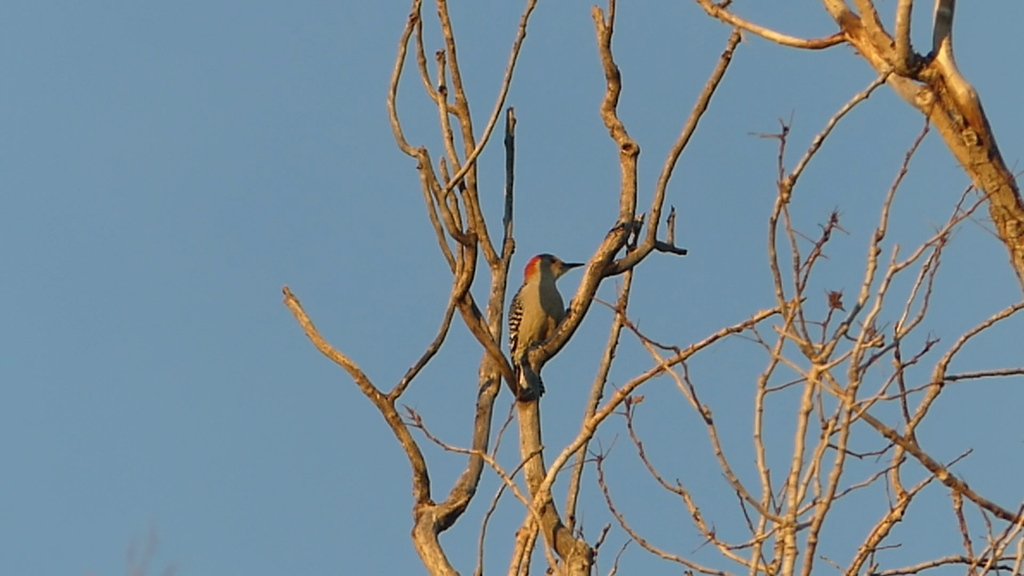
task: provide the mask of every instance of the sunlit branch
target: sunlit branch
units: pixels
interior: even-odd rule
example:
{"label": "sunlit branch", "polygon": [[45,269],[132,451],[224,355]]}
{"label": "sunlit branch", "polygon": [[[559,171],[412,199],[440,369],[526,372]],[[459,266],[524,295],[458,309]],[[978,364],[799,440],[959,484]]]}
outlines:
{"label": "sunlit branch", "polygon": [[784,46],[816,50],[830,47],[844,42],[846,37],[841,33],[836,33],[823,38],[813,39],[808,39],[787,35],[753,23],[734,14],[709,0],[696,0],[699,5],[711,16],[726,23],[752,33],[765,39]]}
{"label": "sunlit branch", "polygon": [[430,500],[430,482],[425,460],[416,442],[412,437],[390,399],[377,388],[360,368],[349,357],[332,346],[323,338],[304,310],[301,304],[286,285],[283,289],[284,302],[314,346],[325,356],[343,368],[352,378],[360,390],[378,409],[407,454],[413,470],[413,492],[417,503]]}
{"label": "sunlit branch", "polygon": [[895,28],[895,42],[896,56],[894,64],[895,72],[902,75],[909,75],[914,67],[914,56],[910,37],[913,0],[899,0],[896,7]]}

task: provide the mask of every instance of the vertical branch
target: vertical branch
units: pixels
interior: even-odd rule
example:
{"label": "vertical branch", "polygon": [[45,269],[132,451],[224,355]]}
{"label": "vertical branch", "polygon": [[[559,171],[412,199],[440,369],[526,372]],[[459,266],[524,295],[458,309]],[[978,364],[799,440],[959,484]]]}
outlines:
{"label": "vertical branch", "polygon": [[[761,496],[760,505],[762,510],[770,510],[774,496],[771,479],[771,471],[764,440],[765,407],[768,394],[768,384],[782,360],[782,353],[786,338],[781,334],[789,331],[793,318],[792,314],[784,312],[782,329],[773,346],[769,350],[767,344],[764,345],[769,354],[769,363],[757,378],[757,385],[754,400],[754,415],[753,438],[756,461],[760,482]],[[761,537],[766,533],[769,520],[767,514],[760,512],[756,529],[751,530],[753,536],[757,539],[752,550],[752,558],[760,558],[763,554],[764,539]]]}
{"label": "vertical branch", "polygon": [[967,124],[976,132],[981,131],[986,136],[991,131],[982,111],[979,97],[972,85],[962,76],[955,62],[953,47],[953,25],[955,14],[955,0],[936,0],[934,15],[932,47],[935,61],[942,73],[947,88],[966,115]]}
{"label": "vertical branch", "polygon": [[417,151],[418,164],[417,169],[420,181],[422,195],[427,208],[428,218],[432,224],[439,247],[452,273],[455,274],[458,266],[445,235],[445,226],[455,238],[461,235],[459,220],[453,213],[452,207],[446,205],[438,193],[440,189],[433,171],[429,154],[426,149],[421,147]]}
{"label": "vertical branch", "polygon": [[[438,94],[435,86],[430,76],[427,66],[423,34],[423,26],[422,17],[418,17],[415,24],[416,41],[415,43],[417,68],[426,93],[431,100],[436,102],[438,98]],[[419,7],[415,9],[419,14]],[[439,82],[444,81],[439,78]]]}
{"label": "vertical branch", "polygon": [[[623,326],[632,283],[633,271],[629,270],[623,276],[623,283],[614,309],[615,314],[599,368],[592,385],[587,405],[584,411],[583,422],[589,421],[593,417],[603,396],[608,376],[619,342]],[[586,440],[575,453],[575,459],[569,483],[565,512],[569,529],[574,529],[576,520],[576,510],[581,480],[590,439]]]}
{"label": "vertical branch", "polygon": [[619,147],[621,171],[621,183],[619,223],[632,223],[635,217],[637,192],[637,161],[640,151],[639,145],[629,136],[617,113],[617,107],[621,91],[621,74],[612,54],[611,42],[614,31],[616,4],[615,0],[609,0],[607,20],[603,11],[595,5],[592,9],[592,17],[595,24],[599,54],[606,81],[606,91],[600,109],[602,119],[612,138]]}
{"label": "vertical branch", "polygon": [[812,400],[814,391],[820,380],[820,367],[816,365],[811,367],[798,408],[792,458],[790,464],[789,474],[784,485],[786,492],[786,512],[781,530],[782,561],[781,574],[785,576],[792,576],[798,551],[797,538],[797,521],[800,504],[798,497],[800,473],[803,465],[808,422],[813,408]]}
{"label": "vertical branch", "polygon": [[593,550],[585,541],[574,538],[571,531],[563,524],[552,498],[550,484],[544,485],[548,473],[545,468],[541,438],[540,401],[517,402],[520,433],[520,452],[525,461],[523,468],[527,485],[533,498],[533,509],[540,511],[539,530],[547,545],[554,549],[561,559],[567,576],[589,576],[593,560]]}
{"label": "vertical branch", "polygon": [[[824,493],[815,497],[814,502],[814,510],[807,533],[803,567],[801,571],[802,576],[810,576],[813,572],[814,563],[817,558],[817,548],[820,533],[826,517],[831,507],[835,503],[836,495],[844,469],[846,459],[849,452],[847,448],[854,421],[854,410],[847,406],[838,407],[842,414],[842,419],[838,424],[838,439],[834,447],[834,458]],[[856,386],[852,382],[849,387],[849,396],[856,397]],[[832,430],[822,434],[822,442],[827,445],[828,439],[832,434]],[[822,458],[823,454],[816,454],[816,458]]]}
{"label": "vertical branch", "polygon": [[953,19],[955,14],[955,4],[956,0],[936,0],[933,17],[933,26],[932,49],[933,53],[937,55],[942,49],[945,44],[951,52]]}
{"label": "vertical branch", "polygon": [[515,246],[513,234],[514,210],[514,178],[515,156],[515,135],[516,119],[513,107],[509,107],[506,112],[505,133],[504,141],[505,151],[505,166],[506,170],[505,178],[503,227],[504,231],[502,247],[502,260],[507,268],[510,262]]}
{"label": "vertical branch", "polygon": [[911,21],[913,0],[898,0],[895,21],[895,43],[896,55],[894,65],[895,73],[905,76],[910,75],[916,64],[911,42]]}
{"label": "vertical branch", "polygon": [[[456,50],[455,36],[446,0],[436,0],[437,9],[445,44],[445,51],[451,66],[450,71],[455,100],[451,110],[458,117],[463,139],[464,150],[471,150],[475,148],[475,139],[472,129],[472,120],[462,78]],[[466,174],[473,174],[472,170]]]}
{"label": "vertical branch", "polygon": [[454,135],[449,119],[451,107],[448,102],[447,67],[446,55],[444,51],[438,50],[435,54],[437,69],[436,75],[438,84],[436,103],[438,108],[439,122],[441,134],[448,160],[451,164],[453,169],[458,170],[460,163],[458,153],[455,147]]}
{"label": "vertical branch", "polygon": [[[779,142],[777,160],[778,179],[776,185],[778,192],[769,218],[767,242],[769,265],[773,281],[774,293],[777,305],[784,307],[787,300],[786,287],[783,281],[778,246],[779,221],[786,206],[789,202],[791,197],[791,186],[785,179],[785,172],[784,159],[789,129],[788,125],[782,124],[780,133],[775,136]],[[783,307],[784,316],[788,318],[793,315],[793,311]]]}
{"label": "vertical branch", "polygon": [[397,94],[406,57],[410,38],[414,30],[419,26],[421,17],[420,13],[422,0],[414,0],[407,19],[407,23],[400,38],[395,62],[391,78],[387,100],[389,119],[397,146],[406,154],[412,157],[416,157],[415,149],[409,144],[404,135],[397,112]]}

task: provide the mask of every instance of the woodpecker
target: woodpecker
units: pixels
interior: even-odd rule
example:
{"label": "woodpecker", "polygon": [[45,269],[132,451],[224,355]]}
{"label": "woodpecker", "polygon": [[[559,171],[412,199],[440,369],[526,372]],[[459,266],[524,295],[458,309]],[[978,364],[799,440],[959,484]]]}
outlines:
{"label": "woodpecker", "polygon": [[[521,397],[531,389],[529,380],[521,377],[522,370],[526,363],[526,355],[531,346],[544,342],[555,330],[567,313],[561,296],[556,286],[556,280],[570,270],[582,266],[582,263],[567,263],[550,254],[540,254],[531,258],[524,269],[524,282],[513,298],[510,306],[508,319],[510,354]],[[535,398],[544,391],[538,374],[536,381],[540,385]]]}

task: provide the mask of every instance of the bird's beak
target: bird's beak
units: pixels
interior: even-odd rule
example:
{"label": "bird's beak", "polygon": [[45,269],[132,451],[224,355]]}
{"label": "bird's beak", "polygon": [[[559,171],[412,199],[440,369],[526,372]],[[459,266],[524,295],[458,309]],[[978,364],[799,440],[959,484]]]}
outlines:
{"label": "bird's beak", "polygon": [[566,271],[567,270],[584,266],[585,263],[563,263],[563,267]]}

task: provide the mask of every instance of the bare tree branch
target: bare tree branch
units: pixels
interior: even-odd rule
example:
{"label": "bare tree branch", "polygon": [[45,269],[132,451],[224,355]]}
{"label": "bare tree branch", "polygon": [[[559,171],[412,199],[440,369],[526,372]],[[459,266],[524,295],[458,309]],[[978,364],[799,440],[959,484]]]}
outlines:
{"label": "bare tree branch", "polygon": [[915,68],[915,55],[912,48],[910,35],[913,0],[899,0],[896,7],[895,28],[895,45],[896,55],[894,65],[895,73],[905,76],[911,75]]}
{"label": "bare tree branch", "polygon": [[733,14],[720,5],[714,3],[710,0],[696,0],[699,5],[711,16],[735,27],[745,30],[772,42],[785,46],[815,50],[827,48],[842,43],[846,40],[840,32],[823,38],[815,39],[806,39],[788,35],[760,26]]}

